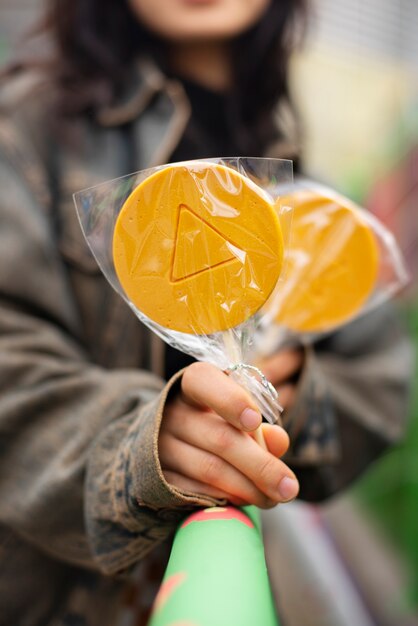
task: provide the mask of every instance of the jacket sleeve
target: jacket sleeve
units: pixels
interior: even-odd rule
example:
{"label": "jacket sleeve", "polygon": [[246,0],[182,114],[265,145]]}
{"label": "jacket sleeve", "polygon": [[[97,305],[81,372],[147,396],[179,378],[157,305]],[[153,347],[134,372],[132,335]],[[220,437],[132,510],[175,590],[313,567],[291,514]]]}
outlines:
{"label": "jacket sleeve", "polygon": [[158,460],[157,447],[158,431],[165,399],[170,388],[150,373],[133,370],[106,370],[92,364],[81,343],[77,310],[62,260],[56,248],[47,216],[28,185],[26,173],[17,171],[15,164],[4,154],[0,158],[0,403],[0,523],[32,544],[62,560],[112,574],[130,566],[171,533],[187,510],[197,505],[212,506],[213,500],[173,489],[164,480]]}
{"label": "jacket sleeve", "polygon": [[405,428],[413,369],[412,345],[402,328],[399,317],[390,305],[384,305],[349,324],[345,327],[307,349],[304,369],[299,380],[296,402],[284,421],[291,438],[291,447],[285,459],[293,468],[300,482],[300,498],[310,501],[321,501],[347,486],[390,445],[399,440]]}

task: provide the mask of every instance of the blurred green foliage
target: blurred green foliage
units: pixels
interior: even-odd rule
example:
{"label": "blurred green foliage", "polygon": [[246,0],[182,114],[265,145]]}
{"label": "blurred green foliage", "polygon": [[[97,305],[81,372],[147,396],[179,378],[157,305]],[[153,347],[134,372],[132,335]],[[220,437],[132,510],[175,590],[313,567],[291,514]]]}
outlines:
{"label": "blurred green foliage", "polygon": [[[384,456],[363,478],[353,491],[365,509],[376,518],[392,543],[399,548],[409,569],[409,580],[408,599],[414,606],[418,606],[418,384],[414,385],[410,419],[406,435],[402,443]],[[406,310],[406,319],[409,330],[418,352],[418,299]]]}

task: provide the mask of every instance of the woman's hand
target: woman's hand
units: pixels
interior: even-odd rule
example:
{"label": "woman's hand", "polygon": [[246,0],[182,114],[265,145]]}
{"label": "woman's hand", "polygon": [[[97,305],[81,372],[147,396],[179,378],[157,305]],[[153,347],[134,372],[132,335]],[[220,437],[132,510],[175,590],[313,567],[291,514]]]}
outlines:
{"label": "woman's hand", "polygon": [[284,454],[289,444],[288,434],[280,427],[267,424],[262,425],[267,451],[258,445],[251,434],[261,423],[261,416],[249,394],[223,372],[211,365],[203,363],[194,363],[185,370],[181,383],[181,393],[166,405],[159,437],[159,456],[163,472],[167,482],[178,488],[218,498],[225,499],[236,505],[254,504],[262,508],[269,508],[280,502],[288,501],[296,497],[299,487],[293,472],[278,458]]}
{"label": "woman's hand", "polygon": [[296,394],[296,384],[303,366],[304,360],[304,352],[302,348],[299,349],[285,349],[278,352],[272,356],[257,364],[266,377],[276,389],[279,395],[278,399],[281,406],[286,410],[290,409],[294,402]]}

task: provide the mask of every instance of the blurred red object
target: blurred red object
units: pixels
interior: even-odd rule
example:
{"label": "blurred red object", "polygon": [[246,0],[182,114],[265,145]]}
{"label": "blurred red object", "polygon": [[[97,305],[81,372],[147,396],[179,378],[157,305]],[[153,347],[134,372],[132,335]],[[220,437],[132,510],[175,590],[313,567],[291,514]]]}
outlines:
{"label": "blurred red object", "polygon": [[389,173],[377,180],[366,199],[365,206],[389,228],[394,235],[403,253],[411,278],[411,282],[408,292],[416,294],[418,287],[418,143],[408,151],[400,162]]}

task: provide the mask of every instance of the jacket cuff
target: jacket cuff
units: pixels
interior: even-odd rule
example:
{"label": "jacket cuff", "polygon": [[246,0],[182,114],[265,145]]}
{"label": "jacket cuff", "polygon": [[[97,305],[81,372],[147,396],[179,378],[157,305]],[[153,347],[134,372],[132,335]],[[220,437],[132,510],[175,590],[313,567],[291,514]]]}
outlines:
{"label": "jacket cuff", "polygon": [[290,447],[283,459],[286,463],[293,465],[321,465],[325,463],[336,463],[340,457],[340,452],[335,414],[330,395],[319,363],[311,346],[306,346],[304,364],[297,386],[295,401],[291,409],[283,414],[283,425],[290,437]]}
{"label": "jacket cuff", "polygon": [[[147,408],[146,415],[142,414],[134,428],[135,432],[134,437],[138,444],[130,445],[130,453],[133,457],[132,462],[134,469],[133,474],[134,478],[133,491],[139,504],[157,510],[160,517],[164,516],[167,508],[171,509],[175,507],[194,507],[199,506],[210,507],[224,503],[224,501],[188,491],[179,489],[169,484],[164,477],[159,458],[158,449],[158,442],[165,404],[172,395],[176,392],[180,385],[183,369],[175,374],[168,382],[155,405]],[[135,452],[140,445],[143,451],[141,455]]]}
{"label": "jacket cuff", "polygon": [[158,397],[140,406],[134,406],[130,412],[112,422],[101,435],[90,450],[86,483],[85,516],[88,537],[95,559],[103,573],[110,575],[122,572],[140,560],[153,548],[171,535],[184,517],[197,506],[208,507],[223,503],[212,498],[180,490],[169,485],[164,478],[158,456],[158,436],[167,397],[180,379],[182,372],[178,372],[167,384]]}

